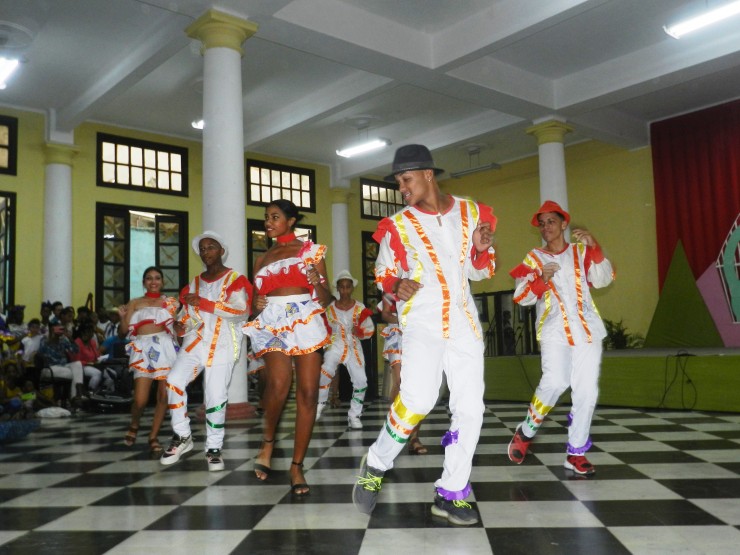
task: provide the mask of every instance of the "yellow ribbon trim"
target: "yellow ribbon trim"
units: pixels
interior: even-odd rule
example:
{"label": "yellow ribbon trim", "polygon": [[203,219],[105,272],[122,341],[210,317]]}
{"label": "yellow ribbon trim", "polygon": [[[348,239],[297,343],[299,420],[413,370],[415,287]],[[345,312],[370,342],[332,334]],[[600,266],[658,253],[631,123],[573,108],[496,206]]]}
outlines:
{"label": "yellow ribbon trim", "polygon": [[578,244],[574,244],[573,247],[574,267],[577,298],[578,315],[587,337],[587,342],[592,343],[592,337],[585,318],[583,307],[583,294],[581,278],[582,276],[582,271],[580,266],[580,262],[578,248]]}
{"label": "yellow ribbon trim", "polygon": [[397,414],[400,419],[407,423],[412,427],[415,427],[425,416],[410,411],[405,407],[401,401],[400,393],[396,398],[392,406],[392,410]]}
{"label": "yellow ribbon trim", "polygon": [[411,223],[425,248],[434,266],[436,275],[441,288],[442,298],[442,333],[444,339],[449,338],[450,296],[449,287],[443,272],[441,265],[431,242],[425,233],[418,219],[409,211],[405,211],[404,213]]}

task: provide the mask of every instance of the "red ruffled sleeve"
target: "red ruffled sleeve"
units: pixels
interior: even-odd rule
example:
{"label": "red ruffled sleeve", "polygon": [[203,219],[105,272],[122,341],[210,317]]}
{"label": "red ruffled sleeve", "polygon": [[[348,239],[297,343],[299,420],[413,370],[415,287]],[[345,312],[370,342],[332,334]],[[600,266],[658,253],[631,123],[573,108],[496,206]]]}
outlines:
{"label": "red ruffled sleeve", "polygon": [[372,237],[379,245],[385,235],[389,235],[389,243],[395,257],[400,263],[403,270],[408,271],[408,266],[405,247],[404,247],[397,229],[391,218],[385,218],[380,221],[377,228]]}
{"label": "red ruffled sleeve", "polygon": [[493,213],[493,209],[485,204],[480,203],[478,204],[479,212],[479,221],[490,223],[491,227],[491,232],[495,232],[497,221],[497,217]]}

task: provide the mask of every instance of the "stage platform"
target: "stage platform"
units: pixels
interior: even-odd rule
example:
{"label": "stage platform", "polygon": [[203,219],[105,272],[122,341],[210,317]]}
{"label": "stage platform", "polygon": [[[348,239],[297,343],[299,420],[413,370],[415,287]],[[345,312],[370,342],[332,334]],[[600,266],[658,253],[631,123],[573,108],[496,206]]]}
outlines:
{"label": "stage platform", "polygon": [[[618,406],[656,409],[660,408],[730,412],[740,412],[740,349],[685,348],[641,349],[605,351],[602,364],[599,406]],[[539,355],[485,358],[486,401],[518,401],[529,402],[541,375]],[[569,396],[567,392],[560,402],[569,402]]]}

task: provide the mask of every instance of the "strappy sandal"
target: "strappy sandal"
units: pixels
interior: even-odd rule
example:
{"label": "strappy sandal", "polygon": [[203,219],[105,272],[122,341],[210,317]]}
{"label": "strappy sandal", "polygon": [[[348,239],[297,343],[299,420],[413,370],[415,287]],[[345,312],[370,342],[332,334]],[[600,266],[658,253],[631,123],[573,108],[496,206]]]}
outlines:
{"label": "strappy sandal", "polygon": [[149,442],[150,453],[154,456],[160,455],[162,453],[163,449],[162,445],[158,442],[158,438],[154,437],[155,438],[149,438],[148,442]]}
{"label": "strappy sandal", "polygon": [[427,447],[416,437],[409,442],[409,453],[413,455],[424,455],[428,453]]}
{"label": "strappy sandal", "polygon": [[124,437],[124,444],[129,447],[133,446],[136,440],[137,435],[139,427],[130,426]]}
{"label": "strappy sandal", "polygon": [[[308,495],[310,492],[310,488],[307,483],[303,482],[299,483],[291,483],[291,488],[292,494],[298,497],[302,497]],[[299,462],[291,461],[291,464],[300,467],[301,471],[303,471],[303,462]]]}
{"label": "strappy sandal", "polygon": [[[268,479],[271,472],[271,468],[259,463],[255,462],[253,466],[254,471],[257,478],[261,481],[265,481]],[[274,438],[269,440],[262,438],[262,445],[264,445],[266,443],[271,444],[275,442]],[[264,474],[264,477],[260,477],[260,473]],[[261,447],[260,451],[262,450],[262,446]]]}

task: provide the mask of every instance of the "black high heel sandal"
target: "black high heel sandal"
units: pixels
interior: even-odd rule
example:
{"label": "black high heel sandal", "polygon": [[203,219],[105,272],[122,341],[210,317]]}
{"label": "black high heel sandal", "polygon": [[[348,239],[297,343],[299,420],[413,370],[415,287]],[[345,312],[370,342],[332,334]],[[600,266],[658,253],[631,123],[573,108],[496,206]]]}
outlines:
{"label": "black high heel sandal", "polygon": [[[300,483],[291,484],[291,488],[292,494],[298,497],[302,497],[308,495],[310,492],[310,488],[307,483],[304,482]],[[303,470],[303,462],[299,462],[291,461],[291,464],[299,467]],[[300,491],[298,490],[305,490],[306,491]]]}
{"label": "black high heel sandal", "polygon": [[[256,476],[260,481],[265,481],[268,479],[271,472],[271,468],[256,462],[255,462],[253,466]],[[274,438],[270,440],[262,438],[262,444],[260,450],[262,450],[262,446],[266,443],[271,444],[275,442]],[[259,472],[265,475],[262,479],[257,473]]]}

